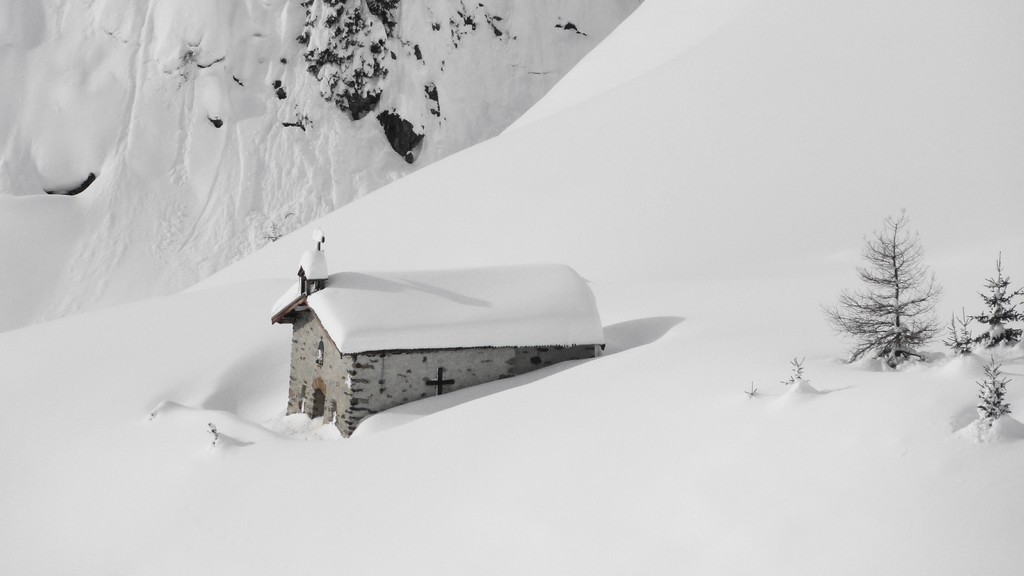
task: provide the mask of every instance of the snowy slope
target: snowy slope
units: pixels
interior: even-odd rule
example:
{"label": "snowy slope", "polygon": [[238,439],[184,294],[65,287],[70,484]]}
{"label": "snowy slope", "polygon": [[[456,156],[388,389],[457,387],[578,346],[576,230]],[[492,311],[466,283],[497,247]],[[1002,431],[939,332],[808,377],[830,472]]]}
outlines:
{"label": "snowy slope", "polygon": [[[569,72],[568,81],[558,84],[539,102],[512,124],[514,128],[557,113],[626,83],[671,61],[680,53],[711,37],[727,24],[749,4],[751,0],[689,0],[689,1],[640,7],[623,26],[618,28],[592,52]],[[672,22],[672,33],[652,34],[647,32],[663,27],[665,22]],[[640,54],[646,55],[641,60],[636,57]]]}
{"label": "snowy slope", "polygon": [[[1015,221],[1024,206],[1024,111],[1023,8],[1013,2],[839,1],[788,0],[741,7],[653,70],[614,87],[560,86],[576,102],[417,172],[318,221],[328,237],[331,272],[555,261],[569,263],[592,283],[608,341],[607,355],[377,415],[350,441],[297,441],[325,434],[283,414],[289,331],[269,324],[267,308],[289,285],[310,233],[293,233],[181,295],[93,312],[0,335],[0,501],[1,573],[297,573],[332,569],[374,573],[535,574],[964,574],[978,569],[1014,574],[1021,570],[1023,439],[983,445],[956,434],[972,421],[982,358],[947,359],[890,372],[873,362],[842,364],[843,342],[829,333],[818,307],[853,282],[862,236],[905,205],[946,294],[939,310],[980,309],[979,290],[1000,248],[1010,277],[1024,282],[1024,237]],[[647,0],[648,25],[612,39],[644,54],[647,36],[676,32],[669,15],[687,1]],[[1024,403],[1024,349],[1002,350],[1012,406]],[[794,393],[782,385],[793,357],[806,357],[807,378],[818,393]],[[209,422],[223,433],[218,446],[210,448]],[[751,400],[742,393],[753,382],[760,392]]]}
{"label": "snowy slope", "polygon": [[[50,213],[53,224],[11,235],[0,251],[0,289],[25,305],[0,305],[0,330],[95,307],[181,290],[282,234],[431,162],[498,133],[545,93],[565,72],[639,4],[639,0],[567,0],[527,2],[443,0],[356,3],[271,1],[211,2],[205,0],[145,1],[18,0],[0,5],[0,70],[6,80],[0,90],[0,222],[7,230]],[[335,97],[349,83],[375,96],[358,114]],[[408,163],[390,141],[420,137]],[[72,200],[44,195],[44,191],[67,192],[77,188],[93,174],[96,180]],[[139,276],[152,279],[142,286],[131,281]],[[48,285],[47,294],[35,293],[38,284]]]}
{"label": "snowy slope", "polygon": [[[1017,215],[1024,183],[1024,117],[1018,95],[1024,91],[1024,70],[1016,66],[1024,41],[1010,32],[1021,13],[1014,3],[993,3],[983,10],[960,2],[925,11],[911,1],[887,8],[792,4],[749,7],[701,42],[653,72],[546,120],[541,126],[525,126],[462,153],[445,166],[425,169],[325,219],[344,233],[331,265],[352,269],[393,269],[547,261],[568,262],[588,279],[782,276],[805,275],[824,269],[853,277],[862,238],[885,218],[905,206],[954,307],[970,302],[998,252],[1024,251]],[[283,240],[209,281],[209,285],[244,278],[265,278],[290,267],[307,245],[307,232]],[[647,52],[650,25],[636,29],[629,20],[622,29],[636,31],[638,52]],[[389,250],[364,250],[362,242],[389,238]],[[411,219],[374,219],[373,213],[416,213]],[[963,286],[947,270],[969,269]]]}

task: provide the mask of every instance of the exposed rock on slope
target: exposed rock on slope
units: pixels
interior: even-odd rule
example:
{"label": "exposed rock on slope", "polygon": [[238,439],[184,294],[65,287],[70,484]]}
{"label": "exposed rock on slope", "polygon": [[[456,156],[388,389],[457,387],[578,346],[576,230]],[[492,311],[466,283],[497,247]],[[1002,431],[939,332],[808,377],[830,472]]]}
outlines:
{"label": "exposed rock on slope", "polygon": [[413,150],[417,148],[425,136],[416,132],[412,124],[393,111],[383,111],[377,117],[393,150],[404,158],[409,163],[413,163],[414,159]]}

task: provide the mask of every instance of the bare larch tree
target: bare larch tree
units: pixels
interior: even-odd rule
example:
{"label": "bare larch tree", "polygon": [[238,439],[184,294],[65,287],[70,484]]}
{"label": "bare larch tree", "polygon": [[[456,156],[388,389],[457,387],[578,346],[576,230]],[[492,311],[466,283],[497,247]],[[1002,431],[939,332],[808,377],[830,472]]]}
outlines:
{"label": "bare larch tree", "polygon": [[885,359],[892,368],[911,357],[923,358],[916,350],[935,336],[941,330],[933,311],[942,291],[930,270],[922,263],[923,251],[917,234],[908,232],[908,219],[904,210],[898,217],[886,217],[882,229],[867,240],[861,255],[868,265],[858,268],[858,273],[866,288],[853,292],[843,290],[839,297],[838,305],[823,308],[829,323],[838,332],[850,336],[854,342],[849,359],[854,362],[868,354]]}

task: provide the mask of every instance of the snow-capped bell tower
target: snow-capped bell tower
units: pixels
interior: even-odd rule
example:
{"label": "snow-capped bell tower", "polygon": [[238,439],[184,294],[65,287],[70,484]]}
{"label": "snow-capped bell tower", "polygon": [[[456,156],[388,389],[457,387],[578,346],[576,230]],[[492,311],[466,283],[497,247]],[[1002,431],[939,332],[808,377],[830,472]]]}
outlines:
{"label": "snow-capped bell tower", "polygon": [[313,240],[316,245],[315,249],[306,251],[301,258],[298,274],[300,281],[300,288],[303,295],[311,294],[323,288],[328,277],[328,268],[323,246],[326,242],[325,237],[321,229],[316,229],[313,234]]}

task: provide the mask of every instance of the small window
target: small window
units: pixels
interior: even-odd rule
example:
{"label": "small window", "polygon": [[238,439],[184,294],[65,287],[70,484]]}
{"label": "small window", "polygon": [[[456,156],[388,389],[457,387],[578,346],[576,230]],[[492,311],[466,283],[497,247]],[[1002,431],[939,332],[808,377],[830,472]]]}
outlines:
{"label": "small window", "polygon": [[317,347],[316,358],[316,364],[319,366],[323,366],[324,358],[324,343],[322,337],[319,342]]}

